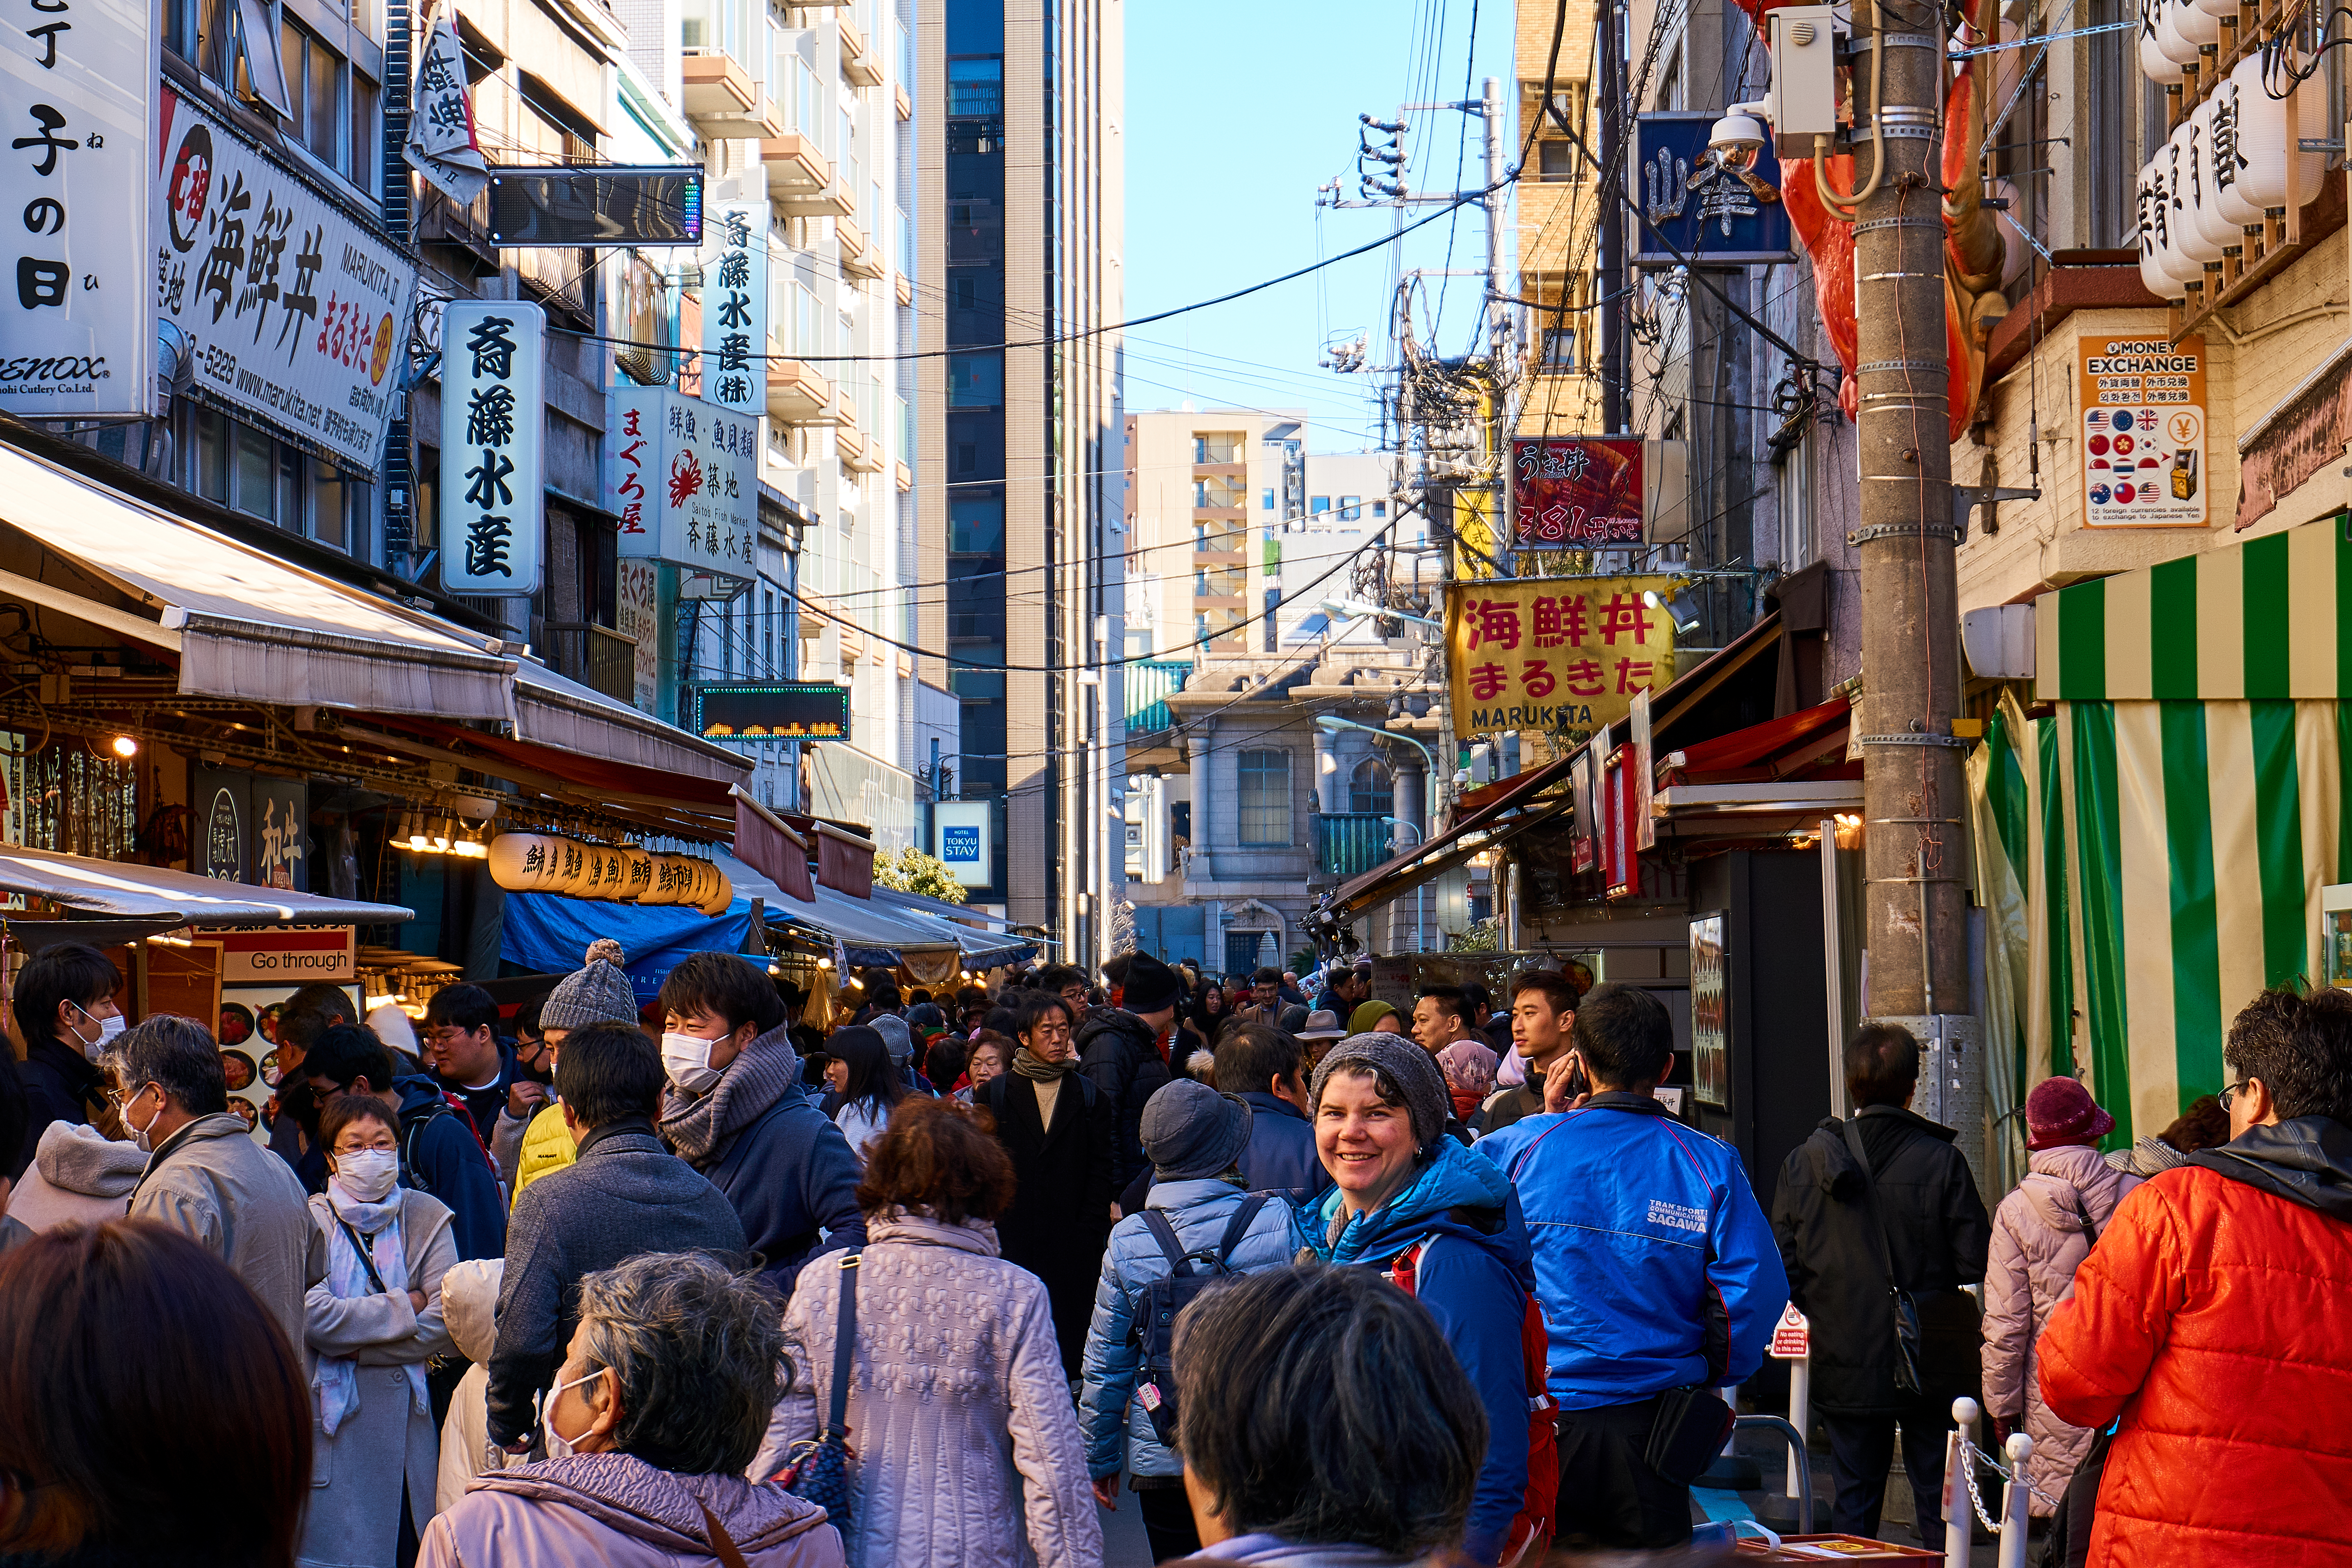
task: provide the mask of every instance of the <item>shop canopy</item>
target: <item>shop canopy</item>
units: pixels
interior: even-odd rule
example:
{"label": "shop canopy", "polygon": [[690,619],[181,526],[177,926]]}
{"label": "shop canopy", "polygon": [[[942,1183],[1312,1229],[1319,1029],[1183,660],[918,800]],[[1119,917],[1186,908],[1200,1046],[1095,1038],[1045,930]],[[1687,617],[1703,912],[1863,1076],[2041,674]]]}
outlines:
{"label": "shop canopy", "polygon": [[640,905],[541,893],[508,893],[504,899],[500,958],[541,973],[564,974],[579,968],[590,942],[606,936],[620,942],[633,989],[641,1005],[657,996],[663,979],[684,959],[698,952],[742,952],[749,933],[751,900],[740,888],[728,910],[713,918],[692,907]]}
{"label": "shop canopy", "polygon": [[760,899],[766,923],[817,932],[840,943],[845,962],[853,967],[898,967],[903,962],[915,968],[935,971],[949,963],[961,964],[962,952],[952,927],[916,911],[857,898],[817,883],[812,900],[793,896],[740,858],[719,851],[712,858],[728,874],[739,896]]}
{"label": "shop canopy", "polygon": [[2036,602],[2037,695],[2055,707],[2030,717],[2011,696],[1969,761],[1978,902],[1988,910],[1988,1046],[2019,1092],[2053,1072],[2083,1075],[2116,1122],[2116,1142],[2160,1131],[2191,1099],[2223,1086],[2222,1039],[2234,1015],[2264,987],[2325,973],[2320,946],[2321,887],[2352,879],[2352,839],[2344,832],[2347,745],[2352,745],[2351,544],[2333,518],[2043,595]]}
{"label": "shop canopy", "polygon": [[179,689],[184,695],[292,707],[320,706],[473,720],[515,721],[517,661],[480,637],[312,574],[201,526],[171,516],[9,446],[0,445],[0,520],[42,545],[47,555],[27,572],[0,572],[0,594],[58,613],[179,658]]}
{"label": "shop canopy", "polygon": [[158,931],[189,924],[211,929],[287,925],[366,926],[405,922],[415,917],[409,909],[225,881],[170,868],[114,862],[20,847],[0,845],[0,891],[43,898],[79,913],[115,920],[153,921]]}
{"label": "shop canopy", "polygon": [[[1035,942],[1007,933],[1007,922],[945,901],[877,885],[873,890],[874,903],[924,915],[948,927],[962,953],[966,969],[986,969],[1021,962],[1040,951]],[[989,922],[985,930],[965,922],[973,919]]]}

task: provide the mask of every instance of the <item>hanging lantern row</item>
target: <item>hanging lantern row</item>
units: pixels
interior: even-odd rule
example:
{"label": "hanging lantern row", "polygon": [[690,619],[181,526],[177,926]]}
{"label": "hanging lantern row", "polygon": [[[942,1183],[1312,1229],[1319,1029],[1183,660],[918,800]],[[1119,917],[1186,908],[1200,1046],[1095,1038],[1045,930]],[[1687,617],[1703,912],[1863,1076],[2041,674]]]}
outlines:
{"label": "hanging lantern row", "polygon": [[728,875],[713,862],[685,855],[648,851],[633,846],[597,845],[551,834],[503,833],[489,842],[488,862],[494,882],[508,891],[552,893],[571,897],[656,905],[693,907],[711,918],[725,912],[731,903],[734,891]]}
{"label": "hanging lantern row", "polygon": [[[2249,56],[2179,125],[2138,175],[2139,269],[2145,286],[2161,300],[2177,300],[2231,251],[2243,251],[2248,229],[2259,231],[2267,215],[2286,206],[2300,87],[2284,100],[2273,100],[2264,89],[2261,59]],[[2295,187],[2307,198],[2317,192],[2325,172],[2324,154],[2296,151]],[[2144,33],[2143,69],[2149,57]],[[2191,8],[2168,4],[2166,11]]]}

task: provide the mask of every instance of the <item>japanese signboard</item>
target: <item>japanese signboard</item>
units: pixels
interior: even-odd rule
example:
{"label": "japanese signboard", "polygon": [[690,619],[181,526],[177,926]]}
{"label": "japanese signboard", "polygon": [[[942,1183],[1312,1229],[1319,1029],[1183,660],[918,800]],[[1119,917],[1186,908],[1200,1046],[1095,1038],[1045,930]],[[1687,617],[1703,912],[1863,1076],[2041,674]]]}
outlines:
{"label": "japanese signboard", "polygon": [[1453,708],[1458,735],[1538,731],[1578,742],[1603,725],[1624,720],[1633,692],[1667,686],[1674,679],[1673,618],[1644,600],[1645,592],[1664,596],[1671,590],[1671,578],[1644,576],[1480,580],[1446,585],[1445,636]]}
{"label": "japanese signboard", "polygon": [[2201,336],[2191,334],[2176,345],[2162,337],[2134,339],[2106,334],[2078,336],[2084,526],[2202,527],[2209,522],[2205,459],[2206,363]]}
{"label": "japanese signboard", "polygon": [[1708,144],[1717,110],[1647,112],[1637,117],[1634,185],[1648,223],[1640,226],[1636,266],[1651,267],[1738,265],[1786,261],[1790,254],[1790,222],[1780,193],[1765,176],[1779,167],[1769,128],[1751,167],[1728,167]]}
{"label": "japanese signboard", "polygon": [[442,584],[451,593],[518,596],[533,594],[541,584],[543,529],[543,385],[545,315],[541,307],[529,301],[456,300],[445,305],[442,322],[440,486]]}
{"label": "japanese signboard", "polygon": [[618,553],[625,558],[650,558],[730,579],[748,579],[756,574],[759,413],[738,414],[667,387],[622,386],[608,392],[604,506],[618,517]]}
{"label": "japanese signboard", "polygon": [[255,775],[249,796],[252,827],[252,857],[248,880],[257,886],[307,891],[309,854],[308,784],[306,780]]}
{"label": "japanese signboard", "polygon": [[1729,992],[1725,914],[1718,912],[1689,918],[1689,1005],[1693,1080],[1696,1097],[1701,1103],[1728,1109]]}
{"label": "japanese signboard", "polygon": [[153,253],[157,314],[190,336],[197,386],[210,398],[250,413],[365,470],[380,461],[407,335],[416,274],[415,264],[388,241],[189,100],[166,89],[161,100],[162,156],[154,171]]}
{"label": "japanese signboard", "polygon": [[763,202],[728,202],[716,206],[703,230],[701,332],[703,395],[724,409],[756,419],[766,412],[768,354],[770,204]]}
{"label": "japanese signboard", "polygon": [[709,741],[809,740],[846,740],[850,738],[849,688],[835,683],[768,683],[702,685],[695,689],[694,731]]}
{"label": "japanese signboard", "polygon": [[658,606],[658,565],[647,559],[624,559],[616,563],[615,629],[622,635],[635,638],[633,704],[644,711],[656,712],[659,675]]}
{"label": "japanese signboard", "polygon": [[490,179],[477,138],[475,118],[468,96],[466,63],[452,9],[445,12],[428,29],[414,89],[411,122],[403,155],[407,163],[456,204],[469,205]]}
{"label": "japanese signboard", "polygon": [[1583,549],[1612,545],[1638,545],[1643,542],[1643,440],[1637,437],[1622,439],[1513,439],[1514,487],[1513,543],[1518,548]]}
{"label": "japanese signboard", "polygon": [[154,328],[139,307],[150,222],[145,195],[153,137],[154,43],[149,5],[131,0],[22,0],[0,32],[0,123],[7,126],[0,156],[0,207],[13,237],[0,290],[0,408],[28,418],[152,413]]}
{"label": "japanese signboard", "polygon": [[191,801],[194,833],[189,868],[211,879],[235,882],[247,882],[247,833],[250,812],[252,775],[240,771],[212,770],[199,766],[191,773]]}

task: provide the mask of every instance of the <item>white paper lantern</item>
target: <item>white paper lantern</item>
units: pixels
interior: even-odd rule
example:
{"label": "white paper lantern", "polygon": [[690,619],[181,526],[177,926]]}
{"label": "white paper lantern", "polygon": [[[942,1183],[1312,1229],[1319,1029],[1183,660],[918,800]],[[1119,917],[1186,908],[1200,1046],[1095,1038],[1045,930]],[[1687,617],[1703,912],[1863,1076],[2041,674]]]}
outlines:
{"label": "white paper lantern", "polygon": [[504,890],[520,892],[554,890],[560,880],[561,840],[551,835],[503,833],[493,838],[488,847],[488,863],[494,883]]}
{"label": "white paper lantern", "polygon": [[2186,126],[2192,155],[2189,203],[2183,220],[2191,223],[2201,243],[2216,253],[2214,259],[2221,259],[2221,253],[2243,247],[2243,227],[2224,216],[2219,205],[2211,153],[2210,132],[2213,104],[2210,100],[2191,115]]}
{"label": "white paper lantern", "polygon": [[2199,44],[2187,37],[2179,26],[2179,15],[2183,8],[2180,0],[2157,0],[2154,9],[2154,37],[2158,52],[2174,65],[2184,68],[2198,62],[2200,52]]}
{"label": "white paper lantern", "polygon": [[2191,0],[2194,8],[2221,20],[2235,18],[2239,14],[2239,0]]}
{"label": "white paper lantern", "polygon": [[726,913],[732,902],[734,895],[730,878],[714,863],[709,865],[709,887],[704,899],[698,907],[703,914],[714,919]]}
{"label": "white paper lantern", "polygon": [[[2247,73],[2236,71],[2217,84],[2214,93],[2198,111],[2207,117],[2206,159],[2213,173],[2210,204],[2223,219],[2242,227],[2262,223],[2264,214],[2263,205],[2249,198],[2243,178],[2247,166],[2242,131],[2245,117],[2243,95],[2247,89]],[[2252,90],[2261,92],[2258,80]]]}
{"label": "white paper lantern", "polygon": [[2158,214],[2157,262],[2177,285],[2202,279],[2204,261],[2191,254],[2187,245],[2191,228],[2186,200],[2191,162],[2185,143],[2186,121],[2168,141],[2158,149],[2155,162],[2165,196]]}
{"label": "white paper lantern", "polygon": [[653,858],[650,853],[635,846],[624,847],[625,864],[623,883],[619,897],[628,901],[640,901],[653,885]]}
{"label": "white paper lantern", "polygon": [[[2264,89],[2259,57],[2249,57],[2233,70],[2235,125],[2222,128],[2232,132],[2242,163],[2238,174],[2242,199],[2264,209],[2286,205],[2289,153],[2303,133],[2321,134],[2315,122],[2325,120],[2325,88],[2301,84],[2284,100],[2273,100]],[[2325,154],[2299,152],[2298,199],[2306,203],[2317,195],[2325,170]]]}
{"label": "white paper lantern", "polygon": [[2169,0],[2168,8],[2173,25],[2182,38],[2189,43],[2201,47],[2218,44],[2220,37],[2220,12],[2208,12],[2191,0]]}

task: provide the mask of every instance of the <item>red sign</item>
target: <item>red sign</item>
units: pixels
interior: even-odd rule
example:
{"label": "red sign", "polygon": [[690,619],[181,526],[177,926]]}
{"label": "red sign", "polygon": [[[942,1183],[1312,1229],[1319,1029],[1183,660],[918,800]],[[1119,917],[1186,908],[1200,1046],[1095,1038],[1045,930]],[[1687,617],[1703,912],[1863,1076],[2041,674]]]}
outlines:
{"label": "red sign", "polygon": [[1801,1360],[1809,1358],[1810,1331],[1808,1320],[1791,1303],[1786,1307],[1772,1333],[1768,1353],[1772,1359]]}
{"label": "red sign", "polygon": [[1520,548],[1577,549],[1643,542],[1643,442],[1639,439],[1522,438],[1512,441],[1516,495],[1513,521],[1514,544]]}

